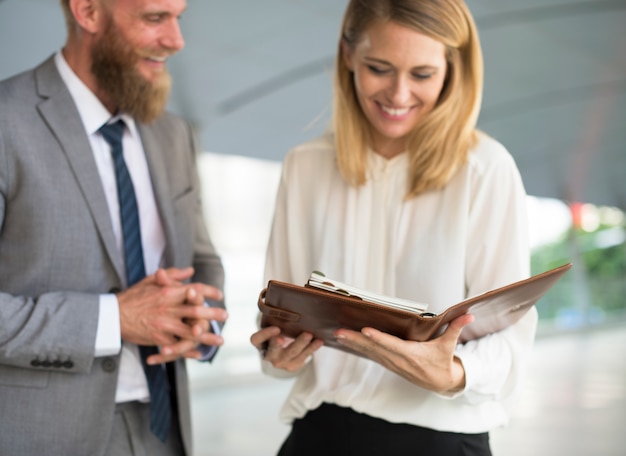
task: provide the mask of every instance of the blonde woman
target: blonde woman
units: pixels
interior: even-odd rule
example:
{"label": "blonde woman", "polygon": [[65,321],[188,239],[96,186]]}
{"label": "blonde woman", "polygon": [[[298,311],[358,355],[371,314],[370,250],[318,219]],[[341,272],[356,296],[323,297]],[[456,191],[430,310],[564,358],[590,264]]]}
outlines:
{"label": "blonde woman", "polygon": [[[345,12],[336,62],[333,129],[323,136],[290,150],[284,161],[266,264],[266,278],[301,284],[317,269],[336,279],[371,291],[429,304],[429,311],[437,313],[468,297],[529,276],[529,264],[525,191],[513,158],[499,142],[475,129],[482,96],[482,55],[475,25],[467,6],[461,0],[351,0]],[[276,326],[262,329],[251,336],[251,343],[264,351],[263,368],[268,375],[298,377],[279,415],[293,427],[279,455],[490,455],[489,431],[506,423],[535,334],[537,315],[533,308],[521,321],[506,330],[461,345],[457,341],[460,332],[472,319],[471,314],[457,318],[440,338],[424,343],[402,340],[368,327],[358,332],[341,329],[334,334],[339,342],[365,356],[357,356],[325,346],[306,332],[295,339],[287,339]]]}

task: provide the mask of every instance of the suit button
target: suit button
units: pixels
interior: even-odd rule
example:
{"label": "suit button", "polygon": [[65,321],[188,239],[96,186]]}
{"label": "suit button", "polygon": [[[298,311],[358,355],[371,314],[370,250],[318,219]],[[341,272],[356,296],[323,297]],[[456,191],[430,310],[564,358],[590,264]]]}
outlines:
{"label": "suit button", "polygon": [[55,360],[52,364],[52,367],[57,368],[57,369],[62,367],[63,363],[59,360]]}
{"label": "suit button", "polygon": [[102,361],[102,367],[105,372],[111,372],[115,371],[116,367],[116,363],[114,359],[110,358],[104,358]]}
{"label": "suit button", "polygon": [[63,362],[63,367],[67,369],[71,369],[74,365],[74,363],[73,362],[68,360],[68,361]]}
{"label": "suit button", "polygon": [[32,360],[30,364],[31,364],[31,366],[35,367],[39,367],[41,366],[41,362],[38,360]]}
{"label": "suit button", "polygon": [[45,368],[48,368],[52,366],[52,363],[50,361],[46,360],[42,362],[41,361],[41,366]]}

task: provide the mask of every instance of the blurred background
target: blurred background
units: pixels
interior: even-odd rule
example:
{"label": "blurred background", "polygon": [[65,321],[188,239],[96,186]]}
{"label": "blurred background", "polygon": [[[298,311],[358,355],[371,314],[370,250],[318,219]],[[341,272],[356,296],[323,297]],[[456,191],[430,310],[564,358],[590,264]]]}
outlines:
{"label": "blurred background", "polygon": [[[626,0],[467,0],[477,22],[485,58],[485,91],[479,126],[508,147],[519,167],[529,195],[534,274],[572,260],[574,267],[538,304],[540,324],[536,350],[519,406],[509,426],[492,434],[495,455],[624,455],[622,428],[626,413],[626,123]],[[199,157],[206,217],[213,239],[224,260],[227,275],[226,296],[231,317],[225,329],[226,344],[212,366],[189,362],[192,379],[196,456],[274,455],[289,428],[277,421],[277,414],[291,381],[266,378],[260,372],[258,355],[247,340],[255,329],[256,301],[263,284],[263,261],[282,158],[288,149],[323,132],[330,117],[332,67],[345,0],[187,0],[188,9],[180,21],[187,47],[168,64],[175,80],[169,108],[193,122],[203,149]],[[0,0],[0,79],[31,68],[56,51],[65,41],[64,21],[57,0]]]}

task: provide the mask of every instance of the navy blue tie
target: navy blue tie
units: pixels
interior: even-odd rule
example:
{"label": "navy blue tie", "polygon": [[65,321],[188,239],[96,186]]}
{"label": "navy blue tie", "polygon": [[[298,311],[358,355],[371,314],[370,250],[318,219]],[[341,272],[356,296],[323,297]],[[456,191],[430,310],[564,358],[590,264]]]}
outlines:
{"label": "navy blue tie", "polygon": [[[129,287],[146,277],[143,257],[139,217],[133,184],[123,156],[122,138],[125,126],[122,120],[113,123],[104,125],[99,130],[111,147],[117,183],[126,270],[127,282]],[[151,430],[161,441],[165,442],[171,423],[171,406],[168,389],[167,375],[163,365],[146,365],[146,357],[159,352],[157,346],[139,346],[143,366],[149,386],[151,409]]]}

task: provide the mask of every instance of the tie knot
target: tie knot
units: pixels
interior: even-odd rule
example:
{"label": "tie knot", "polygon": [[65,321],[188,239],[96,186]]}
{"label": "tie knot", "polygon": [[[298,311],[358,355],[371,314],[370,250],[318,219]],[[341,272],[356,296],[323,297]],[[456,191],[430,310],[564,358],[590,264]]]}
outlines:
{"label": "tie knot", "polygon": [[124,122],[120,119],[115,122],[108,124],[103,125],[99,130],[107,142],[114,150],[122,145],[122,138],[125,126]]}

